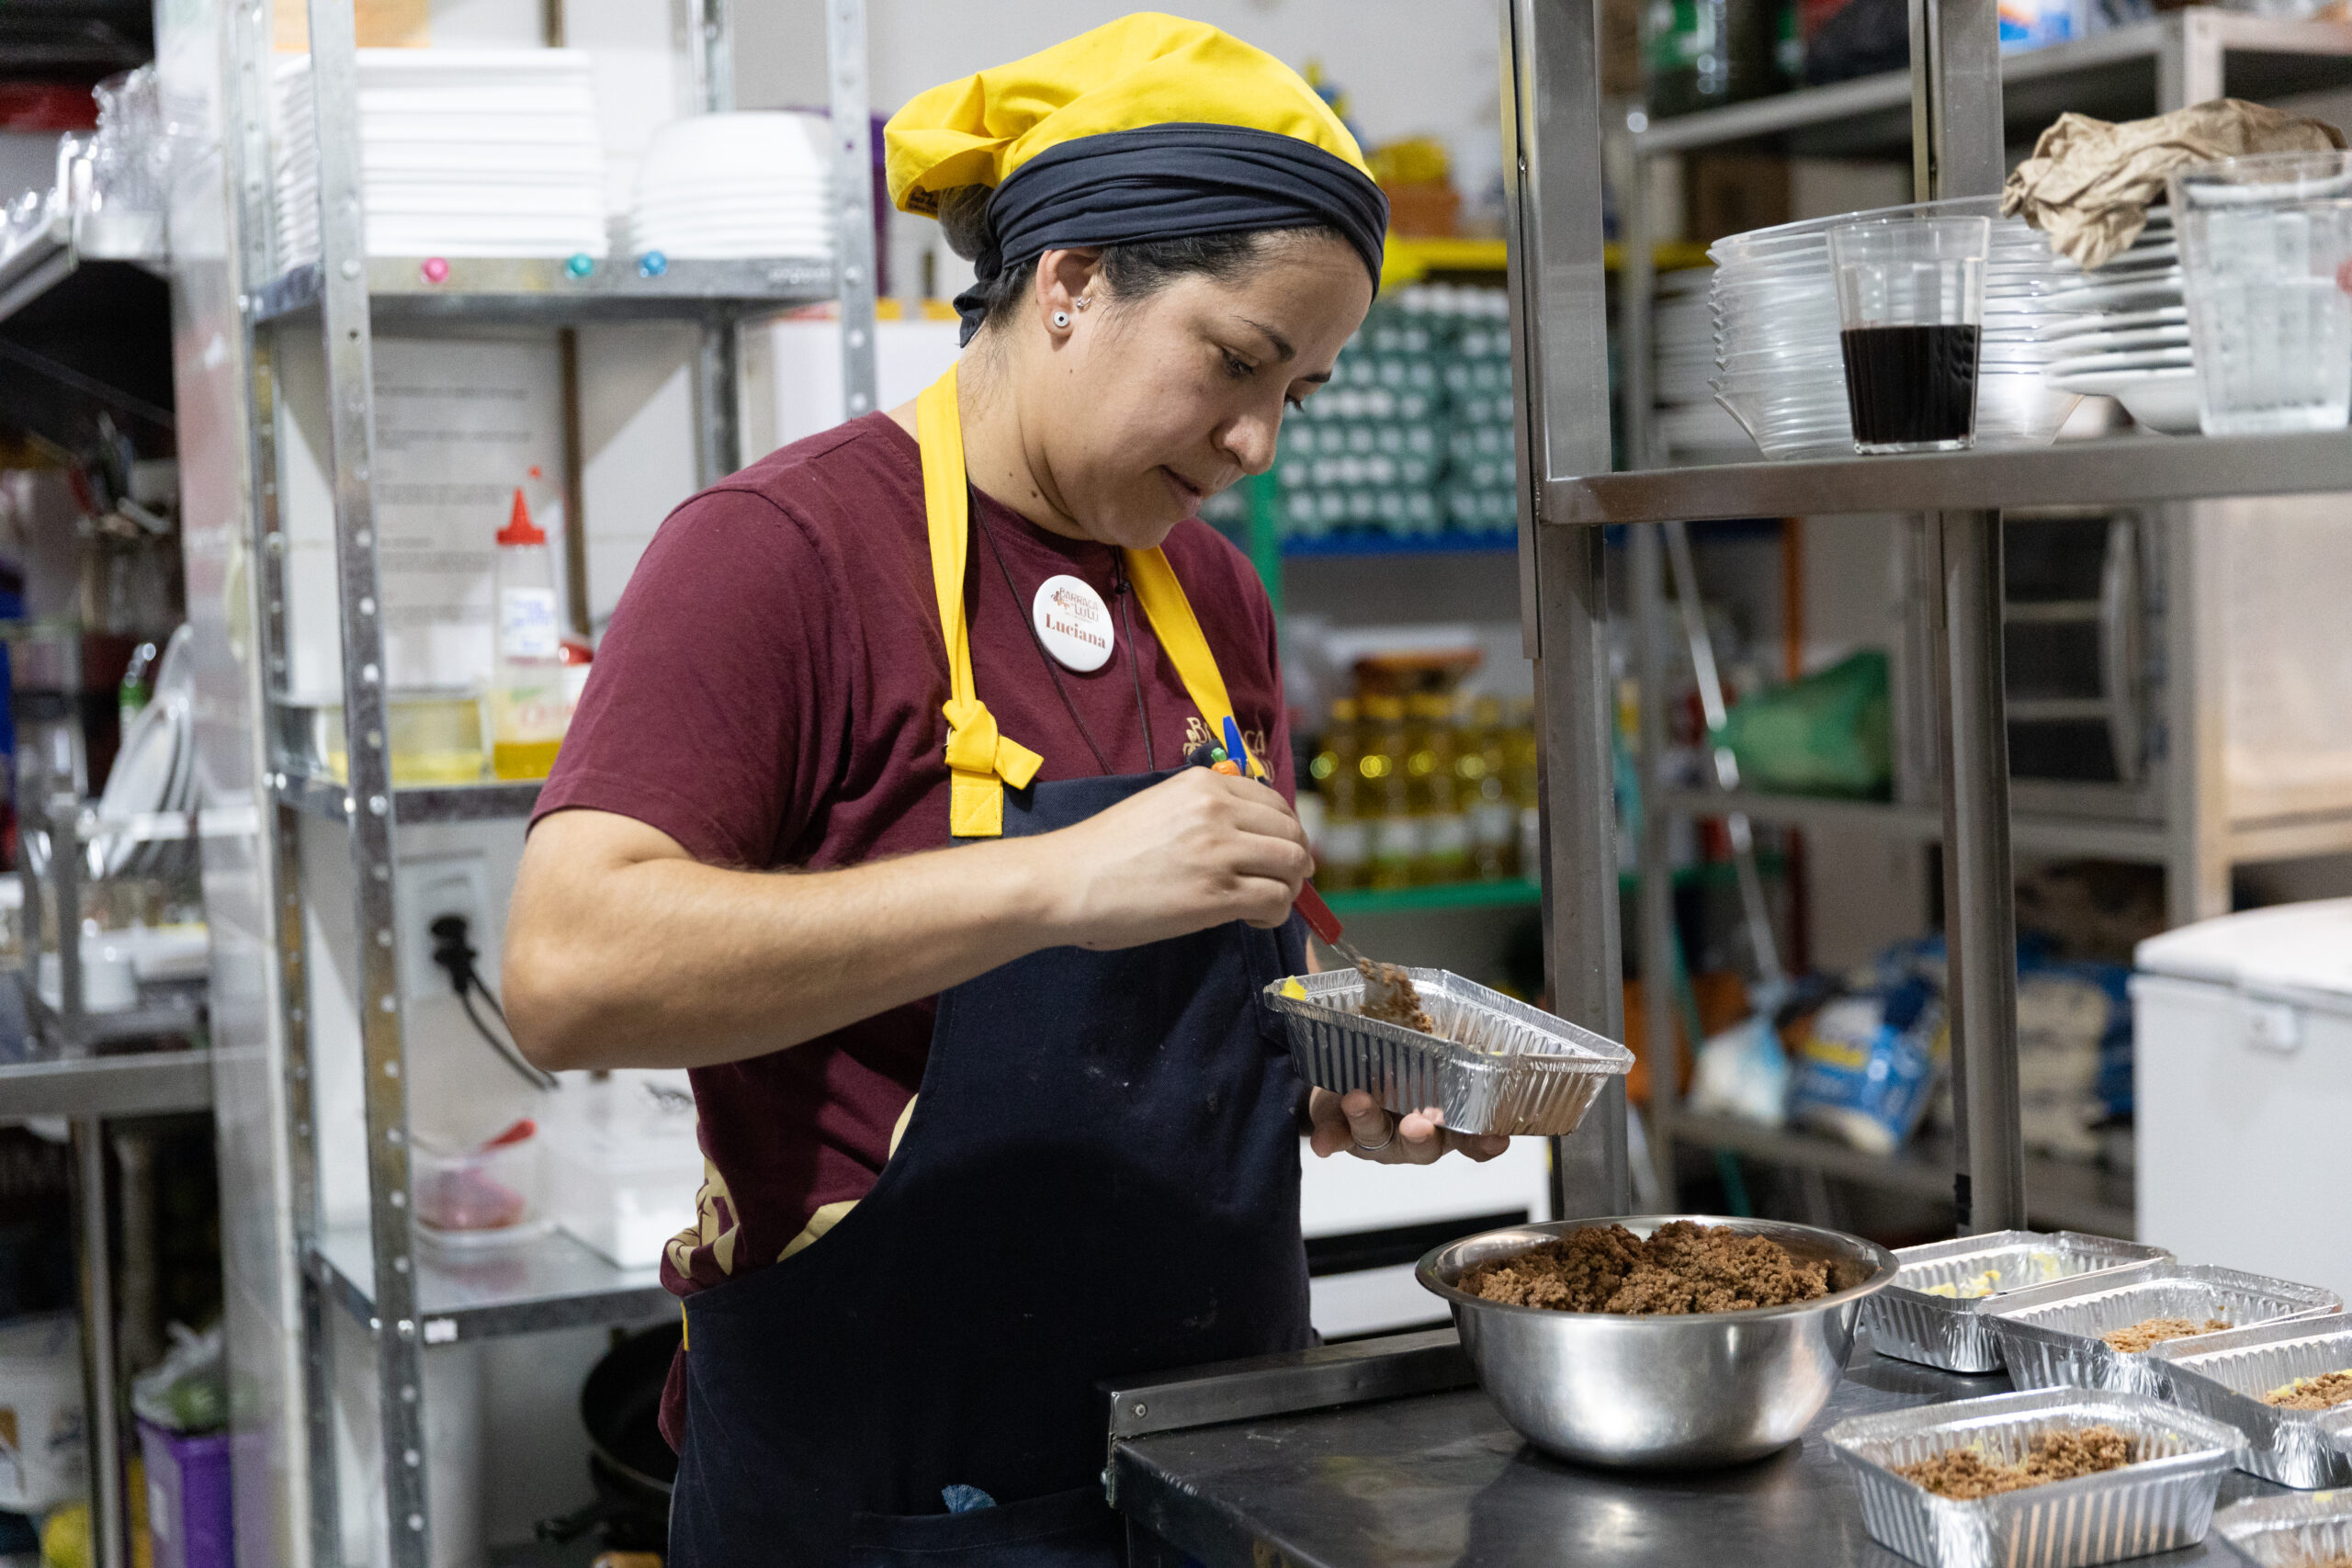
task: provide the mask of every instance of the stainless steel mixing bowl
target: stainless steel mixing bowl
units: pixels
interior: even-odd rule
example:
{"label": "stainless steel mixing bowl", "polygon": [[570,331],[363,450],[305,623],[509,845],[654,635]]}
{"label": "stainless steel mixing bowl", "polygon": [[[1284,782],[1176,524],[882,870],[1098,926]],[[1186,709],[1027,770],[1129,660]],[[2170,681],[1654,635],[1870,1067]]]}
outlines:
{"label": "stainless steel mixing bowl", "polygon": [[[1894,1280],[1899,1264],[1888,1249],[1843,1233],[1785,1223],[1702,1215],[1653,1215],[1519,1225],[1478,1234],[1438,1247],[1421,1259],[1416,1273],[1421,1284],[1447,1302],[1481,1384],[1509,1423],[1537,1447],[1561,1459],[1614,1467],[1698,1469],[1755,1460],[1796,1439],[1830,1398],[1850,1352],[1863,1300]],[[1832,1281],[1859,1280],[1819,1299],[1778,1307],[1678,1316],[1575,1313],[1506,1304],[1466,1294],[1453,1284],[1468,1267],[1593,1226],[1621,1224],[1642,1238],[1678,1218],[1769,1237],[1802,1258],[1832,1261]]]}

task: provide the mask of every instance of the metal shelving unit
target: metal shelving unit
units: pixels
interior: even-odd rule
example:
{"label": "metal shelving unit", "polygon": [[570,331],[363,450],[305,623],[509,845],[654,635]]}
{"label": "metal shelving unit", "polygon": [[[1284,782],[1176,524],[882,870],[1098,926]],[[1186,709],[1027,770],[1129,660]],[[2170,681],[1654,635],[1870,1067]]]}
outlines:
{"label": "metal shelving unit", "polygon": [[[2285,438],[2120,437],[2018,450],[1547,475],[1537,502],[1545,522],[1582,525],[1868,513],[1924,514],[1930,559],[1940,547],[1942,604],[1913,640],[1934,650],[1943,679],[1944,803],[1862,802],[1650,786],[1657,809],[1641,847],[1646,874],[1666,867],[1665,818],[1673,815],[1851,829],[1947,846],[1948,926],[1957,936],[1954,972],[1984,987],[1991,964],[1963,965],[1965,953],[2005,953],[2009,850],[2164,865],[2176,922],[2226,909],[2228,867],[2236,862],[2352,850],[2352,817],[2335,815],[2235,823],[2214,807],[2220,769],[2211,692],[2200,689],[2190,599],[2199,592],[2192,520],[2176,515],[2164,529],[2181,578],[2166,653],[2171,769],[2163,817],[2146,820],[2008,810],[2006,788],[1983,790],[1968,833],[1965,795],[2007,770],[2001,671],[1999,509],[2145,503],[2352,491],[2352,438],[2325,434]],[[1910,158],[1921,198],[1996,190],[2006,145],[2025,143],[2064,109],[2128,119],[2228,94],[2259,99],[2352,83],[2352,26],[2263,18],[2199,7],[2039,51],[1989,57],[1990,7],[1969,0],[1914,17],[1914,69],[1660,120],[1622,110],[1612,149],[1638,230],[1648,160],[1658,155],[1728,148],[1820,156]],[[1966,1227],[1969,1193],[1948,1179],[1976,1166],[1980,1218],[1983,1163],[1969,1150],[1918,1144],[1890,1156],[1869,1156],[1809,1135],[1689,1115],[1669,1100],[1657,1107],[1653,1152],[1669,1194],[1676,1143],[1727,1149],[1786,1167],[1929,1195],[1957,1195]],[[2100,1171],[1999,1152],[2030,1213],[2050,1219],[2053,1203],[2090,1229],[2128,1233],[2129,1194]],[[1649,453],[1649,272],[1627,272],[1621,306],[1629,452]],[[1635,528],[1634,592],[1645,691],[1659,690],[1667,610],[1654,528]],[[2003,1126],[1995,1143],[2015,1143],[2014,1036],[1995,1033],[1999,1095],[1972,1098],[1963,1122],[1992,1111]],[[1661,890],[1643,903],[1644,974],[1671,942],[1663,876],[1645,875]],[[1647,1036],[1677,1053],[1667,987],[1645,986]],[[1976,695],[1965,702],[1951,678],[1953,627],[1964,632]],[[1971,1033],[1965,1015],[2011,1011],[1997,987],[1956,1008],[1956,1042]],[[1959,559],[1937,520],[1965,508],[1973,555]],[[1663,723],[1644,714],[1643,776],[1657,780]],[[1968,1041],[1955,1060],[1983,1061],[1984,1045]],[[1952,857],[1954,829],[1975,845]]]}
{"label": "metal shelving unit", "polygon": [[0,321],[5,321],[86,265],[105,269],[135,268],[159,275],[159,263],[90,254],[85,226],[74,219],[52,219],[48,228],[0,263]]}
{"label": "metal shelving unit", "polygon": [[[427,1246],[415,1254],[414,1305],[420,1342],[425,1346],[567,1327],[641,1322],[672,1307],[675,1300],[661,1283],[658,1268],[623,1269],[560,1231],[485,1258],[442,1256]],[[367,1227],[344,1224],[322,1229],[304,1263],[312,1281],[355,1319],[380,1333],[376,1272]]]}
{"label": "metal shelving unit", "polygon": [[[746,312],[833,299],[835,266],[814,260],[636,260],[624,256],[589,262],[585,267],[553,258],[441,258],[368,256],[364,263],[373,320],[386,325],[431,321],[476,321],[503,325],[675,319],[705,312],[723,321]],[[305,263],[270,279],[254,296],[255,321],[271,321],[317,310],[326,290],[320,263]]]}
{"label": "metal shelving unit", "polygon": [[[2334,58],[2352,51],[2352,28],[2197,7],[2035,51],[2004,54],[1997,62],[2002,101],[1996,112],[2007,141],[2028,141],[2065,109],[2109,118],[2137,118],[2160,102],[2171,107],[2223,95],[2262,99],[2342,85],[2343,75]],[[1897,71],[1654,121],[1644,116],[1633,130],[1641,154],[1722,149],[1770,150],[1812,156],[1909,158],[1914,121],[1912,77]]]}
{"label": "metal shelving unit", "polygon": [[2283,436],[2180,437],[2137,435],[2067,442],[2045,447],[1841,459],[1733,464],[1587,476],[1555,480],[1544,487],[1545,521],[1569,525],[1767,516],[1919,511],[1931,505],[1980,509],[2160,502],[2352,490],[2352,455],[2339,434],[2313,434]]}
{"label": "metal shelving unit", "polygon": [[[388,794],[394,823],[438,823],[469,821],[526,820],[541,789],[539,781],[502,781],[466,784],[394,785]],[[294,772],[274,774],[273,783],[282,802],[308,816],[344,823],[361,808],[360,800],[344,782]]]}
{"label": "metal shelving unit", "polygon": [[[503,824],[517,834],[539,792],[537,783],[413,786],[392,782],[374,491],[373,333],[424,324],[448,337],[638,321],[684,321],[701,328],[692,378],[696,477],[707,483],[737,468],[737,330],[747,319],[820,299],[839,303],[848,412],[874,409],[875,265],[863,0],[826,0],[838,251],[831,262],[599,259],[416,258],[366,254],[353,0],[309,0],[322,234],[317,262],[283,269],[275,259],[270,8],[210,0],[158,17],[166,90],[208,107],[221,130],[219,159],[194,161],[172,196],[182,458],[203,773],[207,906],[215,933],[215,1010],[231,1352],[240,1369],[239,1557],[267,1568],[330,1568],[345,1561],[338,1494],[381,1496],[384,1528],[368,1552],[400,1568],[425,1568],[431,1557],[425,1358],[431,1348],[495,1336],[647,1320],[670,1305],[654,1269],[620,1270],[560,1232],[488,1256],[442,1251],[412,1224],[407,1062],[392,879],[401,831],[424,824]],[[278,360],[305,338],[324,346],[326,457],[332,494],[348,778],[332,779],[276,748],[288,729],[288,537],[277,481]],[[700,109],[732,107],[727,0],[692,0],[684,28]],[[365,1219],[323,1212],[322,1157],[365,1141]],[[329,1344],[340,1316],[368,1338],[372,1391],[360,1406],[338,1387]],[[380,1471],[339,1477],[339,1424],[371,1421]],[[96,1562],[125,1563],[122,1511],[100,1496]],[[322,1079],[363,1085],[356,1114],[321,1099]],[[348,856],[333,889],[308,880],[309,866]],[[562,6],[549,5],[548,42],[562,42]],[[329,954],[310,944],[356,940],[354,951]]]}
{"label": "metal shelving unit", "polygon": [[[1693,1115],[1675,1111],[1668,1121],[1674,1137],[1691,1145],[1744,1155],[1796,1171],[1845,1179],[1931,1200],[1950,1199],[1956,1155],[1951,1139],[1925,1134],[1887,1156],[1871,1154],[1837,1140],[1798,1130],[1770,1128],[1728,1117]],[[2026,1215],[2035,1225],[2130,1237],[2133,1222],[2131,1179],[2085,1164],[2028,1154],[2024,1162]]]}
{"label": "metal shelving unit", "polygon": [[204,1048],[177,1052],[143,1052],[122,1055],[61,1058],[44,1055],[16,1061],[0,1060],[0,1118],[38,1116],[101,1119],[206,1110],[211,1103],[211,1053]]}
{"label": "metal shelving unit", "polygon": [[1283,540],[1279,547],[1282,559],[1358,558],[1375,557],[1510,553],[1517,549],[1517,537],[1509,534],[1443,534],[1420,536],[1338,535]]}

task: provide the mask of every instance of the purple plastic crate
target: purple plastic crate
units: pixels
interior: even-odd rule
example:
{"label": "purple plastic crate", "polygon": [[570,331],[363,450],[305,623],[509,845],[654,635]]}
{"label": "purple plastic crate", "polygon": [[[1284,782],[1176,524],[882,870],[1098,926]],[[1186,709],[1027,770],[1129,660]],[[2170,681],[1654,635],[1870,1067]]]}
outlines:
{"label": "purple plastic crate", "polygon": [[142,1419],[138,1423],[148,1495],[149,1529],[153,1545],[153,1568],[234,1568],[230,1435],[224,1432],[191,1437],[177,1435]]}

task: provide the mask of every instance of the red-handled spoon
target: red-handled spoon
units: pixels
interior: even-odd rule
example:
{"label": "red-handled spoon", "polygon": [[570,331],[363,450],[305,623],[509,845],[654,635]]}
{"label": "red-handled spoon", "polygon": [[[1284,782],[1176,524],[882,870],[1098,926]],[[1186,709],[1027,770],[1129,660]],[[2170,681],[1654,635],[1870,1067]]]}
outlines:
{"label": "red-handled spoon", "polygon": [[1342,925],[1310,883],[1303,883],[1294,906],[1314,933],[1352,964],[1363,976],[1366,989],[1363,1009],[1367,1015],[1408,1020],[1423,1015],[1420,998],[1409,977],[1399,967],[1370,960],[1344,938]]}

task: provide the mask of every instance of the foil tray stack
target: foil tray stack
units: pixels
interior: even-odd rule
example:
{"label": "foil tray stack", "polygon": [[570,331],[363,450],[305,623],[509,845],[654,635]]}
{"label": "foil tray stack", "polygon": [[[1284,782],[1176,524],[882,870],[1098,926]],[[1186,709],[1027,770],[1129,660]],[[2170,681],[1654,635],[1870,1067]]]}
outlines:
{"label": "foil tray stack", "polygon": [[2352,1556],[2352,1498],[2335,1492],[2299,1496],[2276,1496],[2238,1503],[2220,1511],[2212,1527],[2238,1553],[2262,1568],[2298,1568]]}
{"label": "foil tray stack", "polygon": [[[1877,1543],[1930,1568],[2081,1568],[2194,1545],[2207,1535],[2221,1479],[2238,1461],[2241,1435],[2222,1422],[2133,1393],[2065,1389],[2002,1395],[1847,1419],[1829,1429],[1826,1439],[1858,1478],[1865,1529]],[[1939,1497],[1894,1472],[1956,1448],[1976,1448],[1991,1460],[2017,1463],[2041,1436],[2101,1425],[2113,1427],[2133,1441],[2145,1459],[2121,1469],[1967,1501]]]}
{"label": "foil tray stack", "polygon": [[[2009,1230],[1896,1250],[1901,1270],[1894,1283],[1870,1299],[1864,1310],[1872,1348],[1885,1355],[1961,1372],[1989,1372],[2004,1366],[1988,1315],[1993,1306],[2022,1289],[2062,1281],[2121,1282],[2128,1271],[2173,1261],[2173,1255],[2164,1248],[2080,1233]],[[1938,1287],[1967,1292],[1981,1282],[1994,1287],[1978,1294],[1939,1294]]]}
{"label": "foil tray stack", "polygon": [[[2156,1346],[2149,1352],[2169,1373],[2169,1397],[2174,1403],[2237,1427],[2249,1441],[2243,1466],[2255,1474],[2289,1486],[2308,1489],[2352,1486],[2352,1403],[2317,1411],[2290,1409],[2267,1404],[2262,1396],[2302,1379],[2352,1370],[2352,1322],[2339,1316],[2284,1320]],[[2352,1543],[2335,1553],[2352,1556]],[[2352,1499],[2342,1505],[2352,1514]]]}
{"label": "foil tray stack", "polygon": [[[2019,1388],[2115,1389],[2171,1397],[2170,1362],[2152,1359],[2148,1353],[2117,1351],[2101,1337],[2153,1318],[2222,1319],[2236,1329],[2261,1323],[2341,1314],[2342,1297],[2323,1288],[2207,1265],[2171,1263],[2121,1282],[2066,1280],[2018,1292],[1990,1308],[1992,1325],[2012,1381]],[[2203,1348],[2213,1336],[2199,1336],[2173,1341],[2184,1355]]]}
{"label": "foil tray stack", "polygon": [[1605,1084],[1630,1070],[1633,1055],[1623,1045],[1442,969],[1407,969],[1437,1031],[1433,1035],[1362,1015],[1364,977],[1352,969],[1284,979],[1264,988],[1266,1004],[1284,1016],[1293,1059],[1308,1083],[1340,1093],[1363,1089],[1391,1112],[1436,1110],[1447,1129],[1459,1133],[1557,1136],[1573,1133]]}

